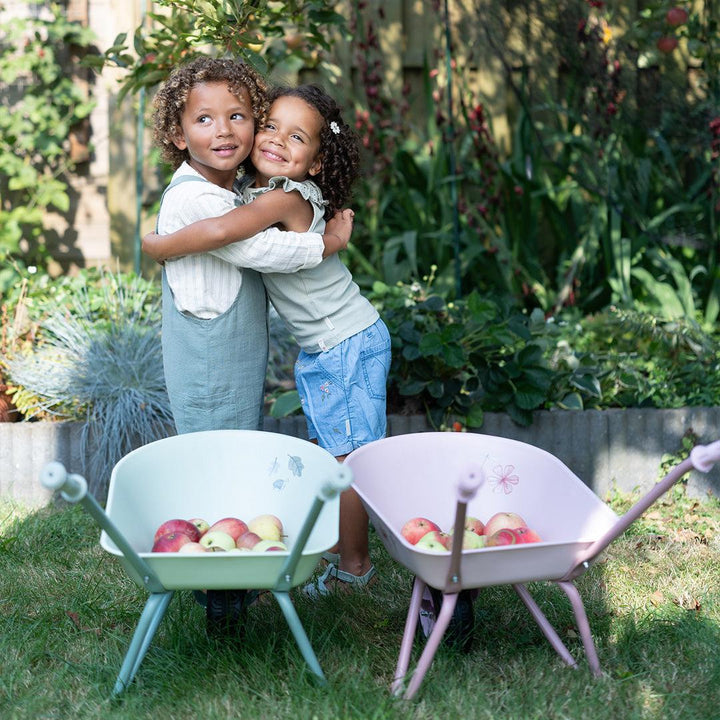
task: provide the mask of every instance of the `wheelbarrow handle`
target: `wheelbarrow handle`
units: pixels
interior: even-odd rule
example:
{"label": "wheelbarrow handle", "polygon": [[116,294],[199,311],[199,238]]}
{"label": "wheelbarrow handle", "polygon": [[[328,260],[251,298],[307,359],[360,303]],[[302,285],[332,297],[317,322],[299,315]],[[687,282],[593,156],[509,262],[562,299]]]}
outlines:
{"label": "wheelbarrow handle", "polygon": [[457,501],[466,504],[477,494],[479,488],[485,483],[485,473],[482,467],[478,464],[469,464],[460,474],[457,485]]}
{"label": "wheelbarrow handle", "polygon": [[353,479],[352,472],[348,466],[338,464],[337,470],[329,476],[320,489],[319,494],[320,498],[324,501],[328,501],[332,499],[340,493],[346,490],[351,486]]}
{"label": "wheelbarrow handle", "polygon": [[54,491],[59,491],[66,501],[74,503],[80,503],[84,508],[113,541],[142,579],[145,586],[150,592],[166,592],[156,574],[131,546],[117,526],[112,521],[91,493],[87,492],[87,483],[84,477],[76,474],[68,473],[63,464],[56,460],[45,465],[40,474],[40,481],[43,486]]}
{"label": "wheelbarrow handle", "polygon": [[692,449],[688,458],[682,461],[675,466],[645,494],[628,509],[606,533],[588,547],[586,551],[579,556],[577,565],[566,574],[561,580],[567,580],[576,577],[613,541],[618,537],[658,499],[688,472],[694,469],[704,473],[710,472],[716,462],[720,461],[720,441],[715,441],[707,445],[697,445]]}
{"label": "wheelbarrow handle", "polygon": [[485,472],[479,464],[471,463],[462,470],[458,478],[456,487],[457,495],[456,511],[453,527],[453,534],[456,541],[452,547],[449,567],[444,592],[449,593],[459,592],[462,588],[462,580],[460,571],[464,529],[467,511],[467,504],[476,494],[485,481]]}
{"label": "wheelbarrow handle", "polygon": [[281,570],[274,590],[278,592],[286,592],[290,590],[293,575],[317,519],[325,503],[333,499],[340,493],[349,488],[352,482],[353,476],[350,468],[339,463],[331,474],[322,484],[298,533],[289,555]]}
{"label": "wheelbarrow handle", "polygon": [[720,439],[708,445],[698,445],[693,448],[690,453],[690,459],[695,469],[705,473],[709,472],[715,464],[720,461]]}
{"label": "wheelbarrow handle", "polygon": [[42,485],[48,489],[54,491],[59,491],[64,500],[74,503],[81,501],[87,495],[87,483],[84,477],[72,473],[68,473],[62,463],[55,461],[45,465],[40,474],[40,480]]}

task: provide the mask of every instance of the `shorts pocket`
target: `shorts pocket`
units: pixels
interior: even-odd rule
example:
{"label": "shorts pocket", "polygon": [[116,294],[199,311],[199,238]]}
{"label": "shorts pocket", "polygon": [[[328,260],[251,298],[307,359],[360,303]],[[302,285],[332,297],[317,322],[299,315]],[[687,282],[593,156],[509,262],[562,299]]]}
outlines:
{"label": "shorts pocket", "polygon": [[386,400],[387,378],[389,373],[391,360],[391,343],[389,333],[383,322],[379,321],[370,328],[371,332],[372,342],[361,350],[360,360],[367,393],[369,397],[378,400]]}

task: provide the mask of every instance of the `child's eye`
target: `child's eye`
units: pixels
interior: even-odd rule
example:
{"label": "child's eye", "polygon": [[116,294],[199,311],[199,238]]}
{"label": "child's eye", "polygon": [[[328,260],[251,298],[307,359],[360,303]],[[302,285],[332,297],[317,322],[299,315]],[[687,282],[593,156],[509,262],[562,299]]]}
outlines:
{"label": "child's eye", "polygon": [[297,134],[293,134],[292,136],[291,134],[291,138],[299,142],[304,143],[304,141],[303,137]]}
{"label": "child's eye", "polygon": [[209,121],[210,119],[210,117],[206,115],[204,115],[198,117],[197,122],[203,124]]}
{"label": "child's eye", "polygon": [[231,115],[231,119],[236,120],[242,120],[246,117],[245,116],[244,114],[240,112],[236,112]]}
{"label": "child's eye", "polygon": [[265,130],[267,131],[271,131],[275,129],[275,125],[272,123],[266,123],[264,127]]}

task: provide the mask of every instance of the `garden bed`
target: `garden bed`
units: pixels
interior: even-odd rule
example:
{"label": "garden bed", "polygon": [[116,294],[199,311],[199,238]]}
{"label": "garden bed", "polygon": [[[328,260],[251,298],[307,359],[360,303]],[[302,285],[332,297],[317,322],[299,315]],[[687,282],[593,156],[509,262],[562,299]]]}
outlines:
{"label": "garden bed", "polygon": [[[480,432],[515,439],[543,448],[560,459],[603,499],[614,487],[626,493],[636,488],[646,489],[659,478],[661,464],[671,456],[676,459],[691,438],[705,445],[720,438],[720,408],[624,409],[573,411],[536,411],[531,427],[519,427],[506,414],[488,412]],[[0,423],[0,499],[38,508],[49,501],[51,495],[38,484],[39,473],[44,464],[53,460],[62,461],[71,472],[85,473],[81,447],[82,422],[22,422],[18,423]],[[714,469],[707,475],[693,473],[688,481],[688,493],[696,497],[720,496],[720,471]],[[395,435],[433,430],[423,415],[389,415],[388,434]],[[278,420],[266,417],[265,430],[306,438],[305,422],[301,416]]]}

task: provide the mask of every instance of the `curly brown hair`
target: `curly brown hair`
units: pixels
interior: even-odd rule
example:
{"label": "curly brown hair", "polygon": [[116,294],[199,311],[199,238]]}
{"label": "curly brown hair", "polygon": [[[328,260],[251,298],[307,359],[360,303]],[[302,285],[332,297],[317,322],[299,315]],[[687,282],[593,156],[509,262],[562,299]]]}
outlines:
{"label": "curly brown hair", "polygon": [[181,124],[181,118],[191,89],[200,83],[227,82],[229,92],[238,95],[244,87],[249,94],[256,130],[267,112],[267,87],[265,81],[254,69],[237,59],[200,56],[187,63],[176,68],[161,87],[155,97],[153,119],[154,123],[153,138],[156,145],[160,148],[163,160],[167,162],[175,169],[190,158],[187,149],[181,150],[174,144],[173,140]]}
{"label": "curly brown hair", "polygon": [[302,85],[295,87],[275,87],[268,92],[269,105],[280,97],[289,96],[300,98],[316,110],[324,120],[320,133],[320,152],[322,163],[320,172],[311,178],[319,187],[327,204],[325,218],[329,218],[349,200],[353,184],[359,175],[360,167],[359,141],[353,130],[342,118],[340,106],[325,90],[316,85]]}

